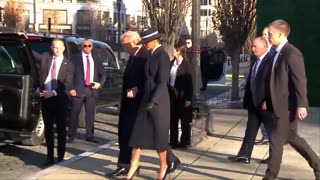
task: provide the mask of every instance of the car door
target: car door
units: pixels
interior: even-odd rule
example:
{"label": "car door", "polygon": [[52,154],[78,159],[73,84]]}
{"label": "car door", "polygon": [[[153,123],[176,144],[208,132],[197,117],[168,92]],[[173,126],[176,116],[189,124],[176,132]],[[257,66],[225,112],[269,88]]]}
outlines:
{"label": "car door", "polygon": [[38,81],[38,75],[29,46],[26,44],[24,36],[20,36],[16,34],[0,34],[0,131],[7,132],[16,132],[26,134],[32,133],[39,119],[40,111],[40,99],[38,89],[39,82]]}
{"label": "car door", "polygon": [[105,83],[101,90],[99,98],[97,103],[100,104],[105,104],[114,105],[119,104],[121,96],[122,90],[122,79],[123,73],[120,69],[119,65],[111,49],[104,45],[105,44],[99,43],[101,44],[94,44],[94,49],[95,53],[97,53],[99,57],[102,62],[107,74],[107,78]]}

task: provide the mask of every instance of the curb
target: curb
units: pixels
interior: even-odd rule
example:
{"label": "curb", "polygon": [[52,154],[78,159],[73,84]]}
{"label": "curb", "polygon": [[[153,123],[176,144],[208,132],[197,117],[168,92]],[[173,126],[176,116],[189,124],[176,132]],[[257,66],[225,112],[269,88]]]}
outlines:
{"label": "curb", "polygon": [[114,140],[107,143],[108,144],[101,145],[97,147],[90,149],[87,151],[83,153],[76,156],[74,156],[69,159],[59,163],[47,168],[42,170],[31,176],[26,178],[26,179],[31,180],[36,180],[53,172],[63,168],[67,166],[83,159],[110,147],[118,142],[118,140]]}

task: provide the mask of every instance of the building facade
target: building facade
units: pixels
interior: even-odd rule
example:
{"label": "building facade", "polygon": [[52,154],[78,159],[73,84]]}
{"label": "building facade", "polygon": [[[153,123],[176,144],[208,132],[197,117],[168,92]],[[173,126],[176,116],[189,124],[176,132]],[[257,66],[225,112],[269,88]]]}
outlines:
{"label": "building facade", "polygon": [[[24,0],[25,8],[25,17],[26,31],[46,32],[50,31],[50,32],[71,34],[75,34],[88,37],[93,37],[98,39],[117,40],[118,23],[120,23],[121,32],[125,31],[126,29],[139,28],[141,23],[142,11],[142,4],[141,0],[123,0],[119,1],[115,0]],[[0,0],[0,6],[4,7],[6,3],[6,0]],[[120,2],[120,9],[118,9],[118,3]],[[120,13],[120,21],[119,18],[118,13]]]}

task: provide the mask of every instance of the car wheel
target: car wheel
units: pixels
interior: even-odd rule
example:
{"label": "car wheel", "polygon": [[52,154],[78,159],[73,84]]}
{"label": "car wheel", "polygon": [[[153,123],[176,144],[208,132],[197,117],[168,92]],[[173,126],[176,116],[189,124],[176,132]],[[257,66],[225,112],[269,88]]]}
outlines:
{"label": "car wheel", "polygon": [[44,138],[44,134],[45,128],[44,122],[41,114],[37,125],[34,132],[33,133],[31,137],[32,138],[26,139],[21,141],[22,144],[25,145],[34,146],[39,145],[43,142]]}

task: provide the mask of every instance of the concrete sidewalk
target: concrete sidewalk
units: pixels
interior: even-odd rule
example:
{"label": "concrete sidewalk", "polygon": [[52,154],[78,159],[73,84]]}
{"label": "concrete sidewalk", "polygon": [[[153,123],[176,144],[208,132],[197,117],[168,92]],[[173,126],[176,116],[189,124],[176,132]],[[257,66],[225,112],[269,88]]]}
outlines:
{"label": "concrete sidewalk", "polygon": [[[236,155],[240,147],[243,138],[247,120],[247,114],[245,110],[237,109],[213,109],[214,117],[214,121],[215,137],[209,137],[198,145],[185,150],[174,150],[174,152],[180,159],[182,164],[175,172],[170,175],[170,179],[262,179],[266,168],[266,164],[259,164],[260,160],[268,157],[268,146],[255,146],[250,164],[245,164],[233,163],[227,160],[227,156]],[[110,172],[116,168],[118,151],[118,146],[114,145],[115,141],[106,144],[56,165],[46,169],[27,179],[106,179],[104,175],[106,172]],[[303,158],[289,146],[285,146],[284,154],[280,172],[279,179],[314,179],[314,175],[312,170]],[[299,128],[300,135],[303,136],[317,153],[319,156],[320,148],[320,144],[319,140],[320,134],[320,108],[312,108],[309,112],[309,116],[307,120],[302,122]],[[156,151],[144,150],[140,164],[141,168],[140,175],[134,179],[156,179],[159,166],[159,161]]]}

